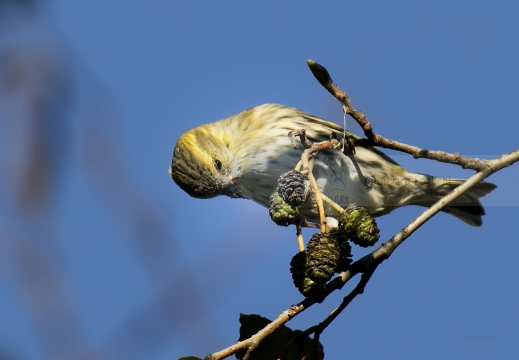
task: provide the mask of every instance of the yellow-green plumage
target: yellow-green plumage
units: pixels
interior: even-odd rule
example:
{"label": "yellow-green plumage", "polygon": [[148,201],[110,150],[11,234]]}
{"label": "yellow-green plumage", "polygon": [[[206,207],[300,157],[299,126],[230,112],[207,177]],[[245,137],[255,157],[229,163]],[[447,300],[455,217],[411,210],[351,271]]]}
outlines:
{"label": "yellow-green plumage", "polygon": [[[278,176],[295,167],[301,156],[302,149],[294,149],[288,135],[290,130],[306,129],[306,135],[312,141],[328,140],[332,132],[341,138],[344,130],[336,125],[293,108],[274,104],[266,104],[252,108],[220,121],[200,126],[185,133],[180,137],[174,149],[170,171],[173,180],[192,197],[207,198],[222,195],[238,198],[248,198],[268,207],[270,196],[276,187]],[[345,155],[339,150],[322,151],[315,160],[313,173],[322,192],[343,207],[354,203],[365,208],[375,216],[386,214],[397,207],[408,205],[429,206],[460,184],[462,180],[444,179],[408,172],[376,148],[358,146],[354,156]],[[484,211],[478,199],[487,194],[495,188],[494,184],[484,182],[462,195],[444,211],[451,214],[472,225],[479,226]],[[301,213],[309,222],[318,222],[315,204],[311,197],[301,208]],[[326,207],[327,216],[336,218],[338,214],[331,207]]]}

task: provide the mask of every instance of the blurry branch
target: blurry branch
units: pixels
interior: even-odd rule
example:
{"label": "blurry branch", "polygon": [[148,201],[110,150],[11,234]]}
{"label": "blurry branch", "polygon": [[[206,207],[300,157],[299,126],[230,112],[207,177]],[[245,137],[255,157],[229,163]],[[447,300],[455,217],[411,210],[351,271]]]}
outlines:
{"label": "blurry branch", "polygon": [[[214,360],[223,359],[234,354],[240,350],[247,349],[243,359],[250,359],[252,353],[263,340],[293,318],[316,303],[324,301],[329,294],[340,289],[357,275],[362,274],[356,286],[344,297],[342,301],[322,322],[307,329],[300,336],[307,336],[313,333],[317,340],[320,335],[357,296],[363,294],[365,287],[380,264],[391,256],[398,246],[427,221],[459,196],[494,173],[519,161],[519,149],[491,160],[480,160],[440,151],[430,151],[384,138],[374,132],[370,123],[360,111],[354,109],[350,102],[348,95],[340,90],[332,81],[326,69],[320,65],[309,60],[308,65],[316,78],[343,106],[345,113],[353,117],[363,129],[367,139],[354,139],[356,145],[375,145],[408,153],[417,158],[427,158],[443,162],[455,164],[478,172],[430,207],[387,241],[378,246],[375,250],[351,264],[347,270],[339,274],[327,284],[322,294],[318,297],[309,297],[279,314],[276,319],[252,336],[227,348],[207,356],[204,360]],[[322,149],[317,148],[318,144],[307,144],[303,134],[294,134],[301,137],[301,142],[307,147],[301,161],[303,171],[311,168],[311,154]],[[331,148],[337,144],[331,139],[325,144]]]}
{"label": "blurry branch", "polygon": [[[66,164],[70,134],[69,127],[70,94],[72,87],[68,60],[46,21],[39,16],[36,1],[0,0],[0,214],[0,237],[2,264],[9,266],[1,273],[10,280],[2,284],[2,293],[16,299],[18,310],[2,321],[5,330],[10,328],[9,323],[23,322],[29,336],[8,345],[9,340],[3,339],[2,346],[27,346],[37,342],[34,350],[40,357],[56,359],[81,358],[87,347],[81,336],[81,326],[66,276],[62,271],[64,261],[61,246],[63,242],[58,228],[59,212],[56,207],[56,199],[63,177],[62,169]],[[12,358],[5,354],[0,354],[0,358]]]}

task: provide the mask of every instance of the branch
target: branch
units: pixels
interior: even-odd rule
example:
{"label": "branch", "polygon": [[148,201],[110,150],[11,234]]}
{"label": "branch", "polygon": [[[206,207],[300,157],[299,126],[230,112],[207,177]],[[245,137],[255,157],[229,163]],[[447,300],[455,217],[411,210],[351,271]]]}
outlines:
{"label": "branch", "polygon": [[209,355],[204,358],[204,360],[218,360],[223,359],[234,354],[240,350],[248,348],[247,354],[249,353],[265,338],[298,314],[315,303],[316,302],[309,299],[306,299],[298,304],[293,306],[279,314],[277,318],[264,328],[248,339],[239,342],[227,348]]}
{"label": "branch", "polygon": [[317,335],[323,332],[326,327],[343,311],[356,296],[362,294],[367,283],[377,268],[384,260],[388,259],[397,247],[415,231],[429,219],[460,195],[492,174],[519,161],[519,149],[516,150],[500,157],[486,162],[488,166],[485,170],[474,175],[462,184],[425,211],[399,232],[390,239],[381,245],[374,251],[353,263],[349,270],[338,275],[336,283],[331,290],[339,289],[361,271],[362,275],[359,282],[353,290],[346,296],[338,307],[330,313],[326,319],[317,325],[310,327],[302,333],[306,336],[313,333]]}
{"label": "branch", "polygon": [[[277,318],[254,335],[227,348],[207,356],[204,360],[216,360],[223,359],[243,349],[248,349],[244,359],[248,359],[253,350],[267,337],[296,316],[316,303],[324,301],[329,294],[340,289],[358,274],[362,274],[355,288],[347,295],[343,299],[340,305],[335,309],[320,323],[302,332],[306,335],[313,333],[318,337],[324,330],[351,302],[357,296],[364,292],[365,287],[380,264],[391,256],[396,249],[401,244],[424,223],[459,196],[475,185],[494,173],[519,161],[519,149],[491,160],[473,159],[456,154],[451,154],[440,151],[430,151],[384,138],[374,132],[371,125],[364,115],[352,107],[347,94],[343,92],[334,84],[325,68],[309,60],[308,63],[317,80],[337,99],[341,102],[346,113],[353,117],[363,129],[367,139],[355,140],[356,145],[375,145],[405,152],[410,154],[417,158],[427,158],[443,162],[455,164],[478,172],[423,212],[400,231],[367,255],[351,264],[348,270],[342,272],[326,285],[321,297],[317,298],[308,298],[280,313]],[[311,159],[320,148],[312,148],[313,144],[305,142],[304,131],[299,135],[306,148],[302,163],[303,170],[308,170],[311,175]]]}
{"label": "branch", "polygon": [[365,286],[366,286],[374,272],[378,266],[378,264],[376,264],[362,274],[361,278],[358,283],[352,291],[347,295],[343,299],[340,305],[329,314],[326,319],[317,325],[315,325],[302,332],[301,336],[307,336],[313,333],[317,336],[319,336],[338,316],[353,300],[356,296],[364,293]]}
{"label": "branch", "polygon": [[402,244],[407,238],[429,219],[455,199],[473,186],[494,173],[519,161],[519,148],[495,159],[484,161],[486,165],[483,171],[476,173],[465,182],[427,209],[387,241],[378,246],[375,250],[353,263],[347,271],[341,273],[328,283],[323,293],[323,297],[319,299],[313,298],[308,298],[280,313],[277,318],[264,328],[248,339],[241,341],[218,352],[208,355],[204,360],[220,360],[234,354],[241,349],[248,348],[250,353],[264,339],[293,318],[316,303],[321,302],[331,293],[341,288],[359,273],[363,274],[355,288],[344,298],[342,303],[321,323],[304,331],[307,335],[313,332],[320,333],[343,311],[356,296],[362,294],[373,273],[384,260],[388,259],[398,246]]}
{"label": "branch", "polygon": [[371,124],[363,113],[357,110],[353,107],[347,94],[340,90],[338,86],[334,84],[327,70],[319,64],[311,60],[307,60],[307,64],[314,75],[321,85],[337,99],[342,105],[345,113],[351,116],[362,128],[367,139],[357,139],[354,145],[373,146],[377,146],[403,152],[410,154],[415,158],[426,158],[446,163],[458,165],[465,169],[471,169],[477,171],[483,171],[487,165],[484,161],[463,156],[458,153],[453,154],[441,151],[429,150],[424,149],[382,137],[374,132]]}
{"label": "branch", "polygon": [[[306,136],[306,128],[289,131],[288,136],[295,150],[299,148],[296,141],[296,137],[299,137],[301,142],[305,148],[301,156],[301,160],[297,163],[296,169],[300,169],[301,173],[307,176],[310,182],[313,194],[314,194],[319,216],[319,220],[321,232],[326,232],[329,230],[326,222],[323,201],[329,202],[330,200],[322,194],[319,190],[317,182],[313,174],[313,160],[320,150],[321,151],[331,149],[337,149],[341,147],[341,143],[335,138],[330,138],[330,140],[317,143],[312,143]],[[304,246],[299,245],[300,251],[304,251]]]}

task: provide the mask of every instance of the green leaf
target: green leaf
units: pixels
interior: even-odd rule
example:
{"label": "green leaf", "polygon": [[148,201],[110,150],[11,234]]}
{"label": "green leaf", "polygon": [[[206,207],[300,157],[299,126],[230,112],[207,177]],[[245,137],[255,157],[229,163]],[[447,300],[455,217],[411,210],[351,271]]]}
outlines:
{"label": "green leaf", "polygon": [[[307,336],[302,336],[302,331],[298,330],[292,330],[286,326],[282,326],[263,340],[251,354],[250,360],[276,360],[280,358],[284,360],[322,360],[324,357],[323,347],[319,342]],[[248,315],[244,314],[240,314],[240,341],[247,339],[269,324],[271,320],[254,314]],[[236,358],[241,359],[245,354],[247,349],[236,353]]]}

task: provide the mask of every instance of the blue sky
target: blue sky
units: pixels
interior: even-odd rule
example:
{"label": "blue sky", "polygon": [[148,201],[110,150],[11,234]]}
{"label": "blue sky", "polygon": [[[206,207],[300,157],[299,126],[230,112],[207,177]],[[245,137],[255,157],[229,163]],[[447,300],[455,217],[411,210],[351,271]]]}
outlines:
{"label": "blue sky", "polygon": [[[290,281],[289,261],[298,249],[293,228],[279,228],[270,221],[267,210],[250,201],[221,198],[202,200],[190,198],[170,180],[167,170],[176,139],[186,130],[266,102],[282,103],[341,124],[341,106],[316,82],[306,66],[306,59],[312,59],[327,67],[336,83],[349,94],[355,107],[364,112],[380,135],[426,148],[491,158],[517,148],[519,98],[519,5],[516,1],[491,2],[487,1],[339,2],[211,2],[55,0],[41,4],[38,17],[62,62],[69,84],[64,153],[55,156],[62,163],[51,202],[52,223],[16,215],[2,201],[4,219],[0,224],[8,235],[2,243],[0,286],[0,351],[18,359],[89,357],[93,359],[170,359],[190,355],[203,356],[233,344],[238,336],[238,313],[255,313],[271,318],[302,298]],[[516,165],[490,178],[499,188],[483,201],[487,211],[482,228],[472,228],[447,215],[439,214],[409,239],[377,271],[364,292],[322,335],[326,358],[401,359],[513,359],[519,351],[518,268],[515,255],[519,250],[515,227],[519,198],[515,182],[519,174]],[[470,176],[472,172],[388,151],[397,161],[412,171],[456,178]],[[407,207],[378,219],[382,239],[388,239],[421,212],[418,207]],[[53,287],[30,290],[15,255],[21,247],[40,265],[38,272]],[[291,328],[304,329],[323,319],[346,293],[346,289],[288,323]],[[51,315],[39,312],[44,293],[59,304]],[[360,134],[358,127],[350,120],[349,129]],[[20,233],[27,237],[23,247],[17,239]],[[366,251],[355,249],[357,259]]]}

